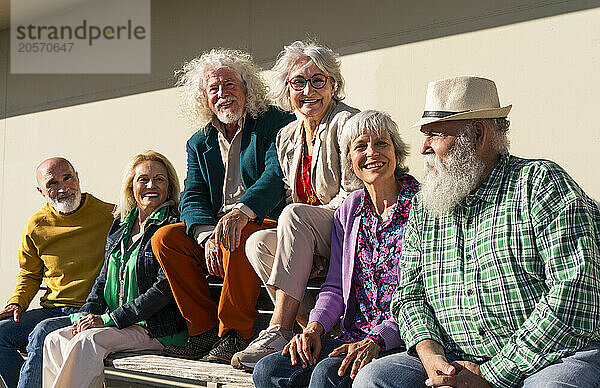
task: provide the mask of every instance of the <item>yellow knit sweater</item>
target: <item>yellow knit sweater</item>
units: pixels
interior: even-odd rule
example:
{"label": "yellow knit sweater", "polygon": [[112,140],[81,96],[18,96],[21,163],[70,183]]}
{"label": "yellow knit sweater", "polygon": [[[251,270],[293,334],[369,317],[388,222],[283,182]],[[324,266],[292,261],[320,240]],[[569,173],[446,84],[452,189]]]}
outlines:
{"label": "yellow knit sweater", "polygon": [[48,203],[30,218],[22,233],[22,239],[18,254],[19,270],[16,288],[13,296],[8,300],[7,304],[16,303],[25,311],[37,292],[43,278],[48,289],[40,302],[43,307],[52,307],[69,306],[78,307],[83,304],[103,264],[106,237],[113,220],[112,212],[114,205],[98,200],[90,194],[86,194],[84,204],[74,213],[66,216],[58,213]]}

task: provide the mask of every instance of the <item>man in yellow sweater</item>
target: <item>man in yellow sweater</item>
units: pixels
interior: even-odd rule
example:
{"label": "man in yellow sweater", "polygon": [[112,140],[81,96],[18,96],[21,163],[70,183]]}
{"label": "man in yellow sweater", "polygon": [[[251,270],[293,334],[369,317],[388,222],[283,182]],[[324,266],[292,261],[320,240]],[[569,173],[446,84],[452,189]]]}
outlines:
{"label": "man in yellow sweater", "polygon": [[[112,214],[113,206],[97,199],[90,194],[81,193],[78,175],[69,161],[63,158],[55,157],[43,161],[37,168],[37,189],[48,203],[29,219],[23,231],[21,244],[18,252],[19,272],[15,291],[0,314],[0,376],[8,388],[16,387],[19,380],[19,371],[24,361],[17,351],[27,346],[29,361],[24,365],[19,386],[30,387],[40,386],[43,339],[52,327],[52,318],[62,317],[76,311],[84,302],[102,266],[107,233],[113,220]],[[42,308],[25,311],[38,291],[43,279],[47,289],[40,302]]]}

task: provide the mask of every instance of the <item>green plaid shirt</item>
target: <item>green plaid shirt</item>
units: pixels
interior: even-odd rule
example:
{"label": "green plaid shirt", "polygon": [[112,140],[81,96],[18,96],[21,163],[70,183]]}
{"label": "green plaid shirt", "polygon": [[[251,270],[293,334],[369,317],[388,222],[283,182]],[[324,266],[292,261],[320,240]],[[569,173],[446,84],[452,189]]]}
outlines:
{"label": "green plaid shirt", "polygon": [[399,324],[402,336],[411,354],[418,342],[429,338],[443,345],[447,353],[452,353],[462,359],[479,363],[484,376],[493,387],[517,387],[523,379],[560,358],[600,338],[600,213],[597,206],[559,165],[549,161],[523,159],[504,154],[489,177],[449,215],[436,218],[423,209],[420,194],[415,197],[404,237],[401,263],[402,279],[391,303],[392,314]]}

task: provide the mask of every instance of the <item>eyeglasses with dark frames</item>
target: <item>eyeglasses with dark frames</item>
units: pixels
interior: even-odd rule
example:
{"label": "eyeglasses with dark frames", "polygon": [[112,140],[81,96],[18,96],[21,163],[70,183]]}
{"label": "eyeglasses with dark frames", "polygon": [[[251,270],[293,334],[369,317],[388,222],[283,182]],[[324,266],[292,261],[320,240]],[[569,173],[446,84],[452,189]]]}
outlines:
{"label": "eyeglasses with dark frames", "polygon": [[323,75],[323,74],[318,73],[311,76],[308,80],[302,76],[297,76],[290,79],[285,83],[289,84],[295,91],[301,91],[305,88],[308,82],[315,89],[322,89],[327,84],[327,80],[333,77]]}

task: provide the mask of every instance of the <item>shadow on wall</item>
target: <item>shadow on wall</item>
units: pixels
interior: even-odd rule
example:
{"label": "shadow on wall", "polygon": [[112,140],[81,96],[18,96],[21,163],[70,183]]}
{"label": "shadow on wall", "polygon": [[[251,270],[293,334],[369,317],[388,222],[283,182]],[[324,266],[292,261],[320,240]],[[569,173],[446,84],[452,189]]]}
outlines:
{"label": "shadow on wall", "polygon": [[268,0],[208,0],[204,1],[182,0],[176,2],[165,0],[152,0],[151,49],[151,74],[73,75],[54,74],[50,75],[11,75],[9,67],[9,30],[0,32],[0,90],[7,93],[0,103],[0,119],[12,116],[172,87],[174,82],[173,71],[185,61],[207,49],[218,46],[245,49],[252,53],[257,63],[264,67],[270,66],[283,45],[310,35],[344,55],[489,28],[593,8],[600,6],[597,1],[573,0],[486,0],[476,1],[466,0],[421,2],[409,0],[384,0],[376,2],[366,2],[362,0],[283,2]]}

